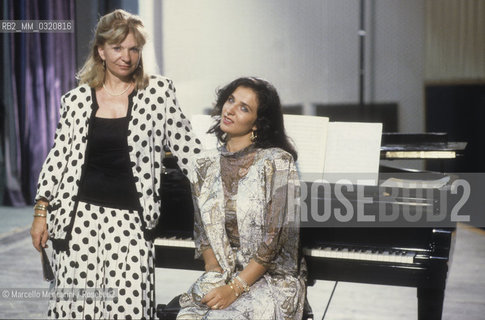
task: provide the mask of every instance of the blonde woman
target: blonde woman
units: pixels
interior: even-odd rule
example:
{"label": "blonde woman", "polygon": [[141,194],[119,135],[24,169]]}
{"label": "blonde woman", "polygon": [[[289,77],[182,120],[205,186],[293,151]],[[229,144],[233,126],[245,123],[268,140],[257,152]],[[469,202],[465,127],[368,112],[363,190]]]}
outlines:
{"label": "blonde woman", "polygon": [[48,314],[49,318],[91,319],[154,318],[154,274],[152,234],[160,216],[160,179],[162,174],[163,146],[167,145],[177,158],[179,165],[186,174],[189,169],[189,159],[200,151],[200,142],[191,134],[191,125],[177,105],[173,83],[165,77],[145,74],[141,52],[145,41],[143,25],[139,18],[122,10],[117,10],[100,18],[92,44],[90,55],[78,75],[79,86],[65,94],[61,100],[61,114],[53,146],[40,173],[31,233],[33,245],[37,250],[46,246],[47,239],[52,240],[53,252],[52,262],[55,275],[54,286],[57,298],[50,300]]}

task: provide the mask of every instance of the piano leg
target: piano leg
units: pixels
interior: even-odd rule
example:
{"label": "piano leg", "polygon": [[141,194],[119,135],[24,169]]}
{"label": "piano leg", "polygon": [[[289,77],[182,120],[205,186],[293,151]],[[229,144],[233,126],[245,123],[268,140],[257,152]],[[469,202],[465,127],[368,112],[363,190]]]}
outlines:
{"label": "piano leg", "polygon": [[418,320],[441,320],[442,316],[443,303],[444,299],[444,288],[429,288],[417,287],[418,309]]}

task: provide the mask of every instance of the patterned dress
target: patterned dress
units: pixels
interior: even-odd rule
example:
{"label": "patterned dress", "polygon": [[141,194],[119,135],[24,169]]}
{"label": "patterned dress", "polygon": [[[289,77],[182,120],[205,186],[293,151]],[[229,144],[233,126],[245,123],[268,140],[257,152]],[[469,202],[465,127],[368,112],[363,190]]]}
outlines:
{"label": "patterned dress", "polygon": [[55,285],[55,293],[49,303],[48,317],[54,319],[154,319],[155,294],[154,263],[153,264],[154,251],[152,241],[146,241],[140,228],[140,220],[136,211],[111,208],[80,202],[78,206],[77,216],[74,225],[72,239],[69,243],[69,248],[64,251],[54,251],[52,262],[56,276]]}
{"label": "patterned dress", "polygon": [[[197,251],[196,258],[200,256],[205,249],[212,248],[224,273],[205,272],[180,299],[181,309],[177,319],[301,319],[306,289],[305,285],[306,267],[299,250],[299,181],[292,155],[278,148],[260,149],[252,146],[235,153],[230,153],[223,149],[220,153],[207,153],[196,161],[196,175],[193,182],[193,190],[197,205],[194,230]],[[267,272],[231,305],[222,310],[209,310],[206,305],[200,304],[200,299],[213,288],[227,283],[245,267],[253,259],[267,268]]]}

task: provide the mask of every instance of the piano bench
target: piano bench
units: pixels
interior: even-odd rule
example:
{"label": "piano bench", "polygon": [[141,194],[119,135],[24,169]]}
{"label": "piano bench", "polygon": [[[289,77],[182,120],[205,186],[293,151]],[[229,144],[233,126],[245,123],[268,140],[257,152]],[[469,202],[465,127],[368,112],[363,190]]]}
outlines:
{"label": "piano bench", "polygon": [[[156,308],[156,313],[157,317],[161,320],[176,320],[177,315],[180,309],[179,299],[181,295],[178,295],[171,300],[168,304],[158,304]],[[306,298],[304,308],[302,320],[313,320],[314,318],[313,312],[311,307]]]}
{"label": "piano bench", "polygon": [[156,308],[156,314],[159,320],[176,320],[177,315],[180,309],[180,306],[179,301],[180,295],[178,295],[172,299],[168,304],[158,304]]}

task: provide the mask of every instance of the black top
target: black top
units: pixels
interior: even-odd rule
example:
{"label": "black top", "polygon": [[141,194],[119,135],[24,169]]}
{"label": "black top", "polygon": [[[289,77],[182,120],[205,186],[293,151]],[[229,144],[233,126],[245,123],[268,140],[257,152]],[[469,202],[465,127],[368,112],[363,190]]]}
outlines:
{"label": "black top", "polygon": [[128,117],[110,119],[108,118],[99,118],[95,117],[92,123],[93,127],[88,137],[89,143],[88,157],[86,160],[83,177],[78,195],[78,199],[82,201],[98,205],[122,209],[137,209],[140,207],[130,163],[127,140]]}

